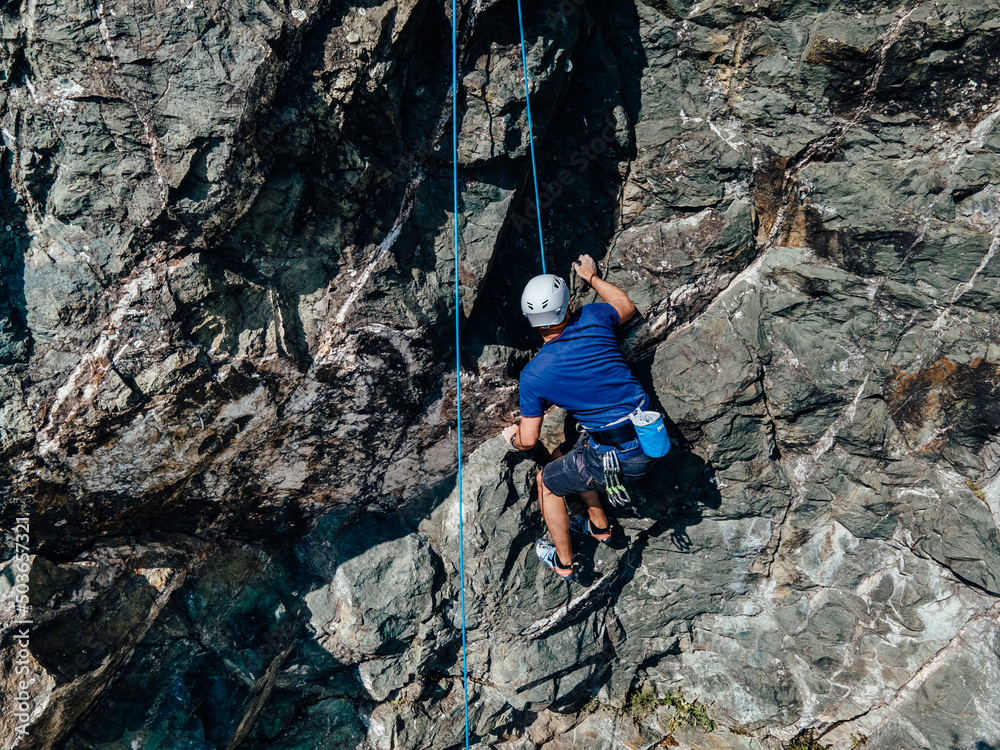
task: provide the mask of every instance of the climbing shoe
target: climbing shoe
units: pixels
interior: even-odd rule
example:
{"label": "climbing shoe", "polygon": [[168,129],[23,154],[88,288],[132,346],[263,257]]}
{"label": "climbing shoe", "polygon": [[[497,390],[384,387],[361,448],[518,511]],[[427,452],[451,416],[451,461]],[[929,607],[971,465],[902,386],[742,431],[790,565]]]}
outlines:
{"label": "climbing shoe", "polygon": [[575,577],[577,565],[573,564],[569,567],[564,567],[558,557],[555,546],[543,538],[538,538],[535,544],[535,551],[540,561],[546,566],[553,569],[561,578],[569,580]]}
{"label": "climbing shoe", "polygon": [[588,535],[605,544],[609,544],[612,537],[610,522],[608,528],[601,530],[595,530],[587,516],[579,515],[574,515],[570,517],[570,530],[581,535]]}

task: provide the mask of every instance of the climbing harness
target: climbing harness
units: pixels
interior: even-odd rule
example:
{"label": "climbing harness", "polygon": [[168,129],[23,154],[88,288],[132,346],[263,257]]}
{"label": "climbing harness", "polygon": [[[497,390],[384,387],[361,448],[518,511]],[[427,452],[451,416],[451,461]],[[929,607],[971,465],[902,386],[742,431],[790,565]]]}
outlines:
{"label": "climbing harness", "polygon": [[605,482],[605,486],[609,503],[617,507],[631,504],[632,500],[622,482],[623,477],[617,451],[613,449],[602,454],[602,460]]}
{"label": "climbing harness", "polygon": [[460,596],[462,625],[461,630],[465,721],[465,748],[469,749],[469,699],[466,628],[464,558],[464,546],[462,476],[462,436],[460,360],[460,297],[458,203],[458,87],[457,64],[457,0],[452,0],[452,130],[453,152],[453,198],[455,323],[456,391],[457,456],[458,460],[457,482],[458,492]]}
{"label": "climbing harness", "polygon": [[[632,500],[623,483],[623,475],[618,454],[618,450],[629,451],[638,448],[647,456],[658,457],[666,454],[670,446],[670,442],[663,424],[663,418],[659,413],[643,410],[641,404],[627,416],[615,422],[597,429],[587,430],[590,438],[602,459],[602,466],[604,473],[604,481],[609,503],[615,506],[631,505]],[[627,443],[637,443],[635,447],[623,448]]]}
{"label": "climbing harness", "polygon": [[618,449],[621,444],[636,440],[636,433],[630,420],[626,418],[598,430],[589,430],[579,423],[577,425],[577,432],[586,433],[586,439],[591,441],[601,457],[605,488],[609,503],[618,508],[632,503],[631,498],[623,484],[623,476],[618,455]]}

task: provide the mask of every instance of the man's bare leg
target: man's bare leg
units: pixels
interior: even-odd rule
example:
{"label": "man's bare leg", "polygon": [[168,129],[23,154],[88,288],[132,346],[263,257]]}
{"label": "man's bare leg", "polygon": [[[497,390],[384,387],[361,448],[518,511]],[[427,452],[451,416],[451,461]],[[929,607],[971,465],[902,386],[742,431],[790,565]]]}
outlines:
{"label": "man's bare leg", "polygon": [[588,490],[579,493],[582,501],[586,507],[589,519],[593,527],[604,529],[608,528],[608,519],[603,509],[598,492],[593,490]]}
{"label": "man's bare leg", "polygon": [[570,540],[569,517],[563,498],[550,491],[545,485],[542,478],[542,470],[537,473],[537,481],[541,511],[546,525],[560,561],[565,564],[572,564],[572,549]]}

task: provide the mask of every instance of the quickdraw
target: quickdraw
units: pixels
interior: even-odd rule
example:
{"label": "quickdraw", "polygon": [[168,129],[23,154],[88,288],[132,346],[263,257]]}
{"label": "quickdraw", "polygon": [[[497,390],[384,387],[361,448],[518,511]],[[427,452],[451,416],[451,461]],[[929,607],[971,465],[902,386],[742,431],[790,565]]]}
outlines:
{"label": "quickdraw", "polygon": [[616,449],[602,453],[602,460],[605,482],[605,486],[609,503],[616,507],[620,507],[633,502],[622,482],[622,473]]}

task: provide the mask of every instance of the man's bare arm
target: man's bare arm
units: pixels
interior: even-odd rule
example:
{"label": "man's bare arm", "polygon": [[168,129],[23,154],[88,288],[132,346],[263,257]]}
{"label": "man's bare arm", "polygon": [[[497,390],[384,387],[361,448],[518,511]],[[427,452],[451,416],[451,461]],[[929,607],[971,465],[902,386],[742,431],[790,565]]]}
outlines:
{"label": "man's bare arm", "polygon": [[504,436],[513,447],[519,450],[528,450],[534,447],[538,441],[543,420],[543,417],[522,417],[519,424],[510,426],[504,430]]}
{"label": "man's bare arm", "polygon": [[591,256],[586,254],[580,256],[577,261],[573,263],[573,268],[581,278],[593,287],[603,301],[613,306],[620,317],[620,323],[624,323],[631,319],[636,312],[636,308],[626,293],[616,286],[598,276],[596,263]]}

